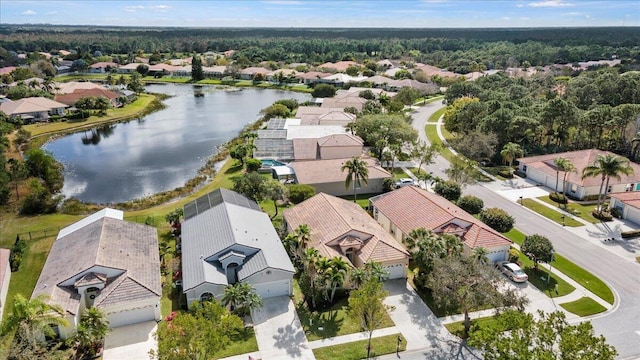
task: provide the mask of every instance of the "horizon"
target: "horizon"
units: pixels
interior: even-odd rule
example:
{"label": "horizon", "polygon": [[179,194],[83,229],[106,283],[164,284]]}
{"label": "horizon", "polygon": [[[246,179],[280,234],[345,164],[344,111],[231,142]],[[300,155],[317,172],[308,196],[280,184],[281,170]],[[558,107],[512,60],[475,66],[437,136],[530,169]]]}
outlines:
{"label": "horizon", "polygon": [[13,26],[63,26],[165,28],[235,28],[248,29],[257,28],[360,29],[441,29],[503,29],[633,27],[640,27],[640,8],[634,0],[502,0],[482,1],[460,0],[417,0],[377,1],[348,0],[342,1],[293,0],[189,1],[166,0],[110,1],[35,1],[1,0],[0,5],[0,25]]}

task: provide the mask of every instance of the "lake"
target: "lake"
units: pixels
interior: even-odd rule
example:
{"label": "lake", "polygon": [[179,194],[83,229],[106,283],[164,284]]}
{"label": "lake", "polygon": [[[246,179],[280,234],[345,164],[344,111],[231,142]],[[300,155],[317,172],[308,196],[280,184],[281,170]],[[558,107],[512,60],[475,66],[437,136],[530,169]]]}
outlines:
{"label": "lake", "polygon": [[[63,195],[94,203],[116,203],[143,197],[182,186],[190,179],[195,177],[208,158],[216,152],[218,146],[235,137],[245,125],[255,122],[259,117],[260,110],[271,105],[277,100],[294,98],[301,102],[311,99],[309,94],[267,89],[246,88],[242,89],[171,84],[146,85],[147,92],[168,94],[172,97],[163,101],[166,108],[138,119],[123,123],[107,125],[61,137],[45,144],[42,148],[52,153],[55,158],[65,166]],[[193,96],[197,92],[202,92],[205,96]]]}

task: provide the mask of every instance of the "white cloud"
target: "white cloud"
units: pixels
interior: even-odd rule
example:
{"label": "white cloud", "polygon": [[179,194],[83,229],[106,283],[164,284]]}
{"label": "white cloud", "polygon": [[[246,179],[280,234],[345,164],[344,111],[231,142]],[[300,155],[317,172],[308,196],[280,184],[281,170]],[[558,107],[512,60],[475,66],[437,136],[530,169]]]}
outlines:
{"label": "white cloud", "polygon": [[144,6],[140,5],[136,5],[134,6],[128,6],[124,7],[124,11],[127,12],[137,12],[135,11],[140,10],[144,9]]}
{"label": "white cloud", "polygon": [[159,12],[164,12],[168,11],[171,7],[167,5],[157,5],[153,6],[149,6],[148,8]]}
{"label": "white cloud", "polygon": [[507,16],[505,16],[500,18],[503,20],[510,20],[511,18]]}
{"label": "white cloud", "polygon": [[544,1],[531,2],[527,4],[527,6],[534,7],[570,7],[575,6],[575,4],[566,2],[563,0],[542,0]]}
{"label": "white cloud", "polygon": [[30,9],[28,10],[27,10],[21,13],[23,15],[28,16],[32,16],[37,14],[36,12]]}
{"label": "white cloud", "polygon": [[271,5],[301,5],[302,3],[301,1],[293,0],[266,0],[268,1],[263,1],[263,3]]}

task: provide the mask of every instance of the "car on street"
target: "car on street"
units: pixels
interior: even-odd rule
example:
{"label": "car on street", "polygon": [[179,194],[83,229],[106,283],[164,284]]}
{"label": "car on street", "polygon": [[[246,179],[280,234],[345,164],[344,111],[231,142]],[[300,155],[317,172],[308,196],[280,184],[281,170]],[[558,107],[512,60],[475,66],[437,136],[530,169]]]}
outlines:
{"label": "car on street", "polygon": [[528,281],[528,276],[517,264],[506,261],[503,261],[496,264],[496,265],[501,272],[510,279],[515,282],[522,283]]}
{"label": "car on street", "polygon": [[410,178],[402,178],[398,180],[397,180],[395,184],[396,188],[400,188],[409,185],[416,185],[414,180]]}

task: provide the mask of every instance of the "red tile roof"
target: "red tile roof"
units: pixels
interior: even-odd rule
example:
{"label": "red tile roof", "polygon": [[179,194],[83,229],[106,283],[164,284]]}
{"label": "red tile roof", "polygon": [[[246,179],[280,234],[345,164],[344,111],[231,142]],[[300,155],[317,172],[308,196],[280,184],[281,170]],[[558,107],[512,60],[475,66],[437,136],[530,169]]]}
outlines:
{"label": "red tile roof", "polygon": [[625,204],[626,205],[640,209],[640,191],[633,191],[631,192],[613,193],[609,193],[610,196],[619,200]]}
{"label": "red tile roof", "polygon": [[104,97],[111,101],[112,100],[117,98],[120,96],[118,93],[105,89],[95,88],[93,89],[80,89],[68,94],[56,95],[54,99],[59,102],[63,103],[67,105],[73,105],[79,100],[83,98],[90,97]]}
{"label": "red tile roof", "polygon": [[454,233],[462,229],[464,233],[462,240],[471,249],[478,247],[489,248],[511,244],[511,241],[498,232],[492,229],[474,217],[446,199],[436,194],[431,193],[414,186],[407,186],[372,199],[374,207],[394,224],[406,235],[416,228],[423,228],[439,233]]}

